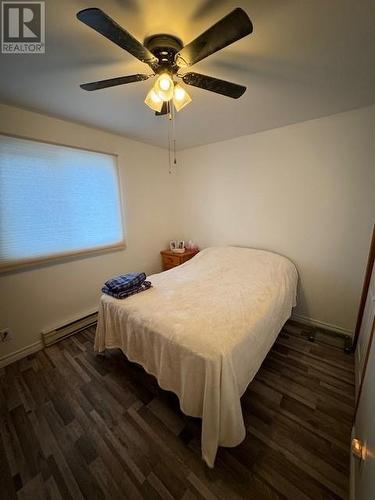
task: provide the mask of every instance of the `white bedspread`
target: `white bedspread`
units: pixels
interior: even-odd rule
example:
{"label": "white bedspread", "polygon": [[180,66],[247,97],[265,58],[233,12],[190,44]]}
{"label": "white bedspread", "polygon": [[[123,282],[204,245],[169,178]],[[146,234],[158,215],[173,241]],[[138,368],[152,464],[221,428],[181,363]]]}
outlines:
{"label": "white bedspread", "polygon": [[286,258],[270,252],[252,249],[232,247],[212,247],[202,251],[185,264],[162,273],[149,276],[154,288],[120,301],[105,295],[101,298],[95,344],[96,351],[102,351],[106,348],[120,348],[130,360],[141,364],[145,370],[156,377],[161,387],[177,394],[182,411],[188,415],[202,418],[202,456],[208,466],[213,467],[218,446],[232,447],[237,445],[245,438],[245,429],[241,409],[240,398],[255,375],[295,304],[297,280],[296,267]]}

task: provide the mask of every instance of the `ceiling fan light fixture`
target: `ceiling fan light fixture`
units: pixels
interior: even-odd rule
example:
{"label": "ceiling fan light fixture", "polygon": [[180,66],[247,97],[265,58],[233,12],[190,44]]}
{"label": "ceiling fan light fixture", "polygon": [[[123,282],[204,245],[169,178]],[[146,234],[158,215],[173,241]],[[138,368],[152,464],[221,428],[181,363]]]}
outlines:
{"label": "ceiling fan light fixture", "polygon": [[174,84],[171,75],[165,72],[165,73],[160,74],[155,83],[153,88],[162,101],[168,101],[172,99],[173,95],[174,88]]}
{"label": "ceiling fan light fixture", "polygon": [[177,112],[184,108],[187,104],[189,104],[192,100],[190,96],[186,90],[179,84],[174,85],[173,101],[174,105],[177,111]]}
{"label": "ceiling fan light fixture", "polygon": [[159,112],[161,111],[163,105],[163,101],[153,87],[148,93],[146,96],[144,103],[153,110]]}

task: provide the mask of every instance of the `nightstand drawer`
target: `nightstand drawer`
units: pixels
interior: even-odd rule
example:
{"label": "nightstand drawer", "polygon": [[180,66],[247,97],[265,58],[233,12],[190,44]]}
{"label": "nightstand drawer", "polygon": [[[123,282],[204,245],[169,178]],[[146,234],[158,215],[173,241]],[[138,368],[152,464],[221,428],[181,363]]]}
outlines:
{"label": "nightstand drawer", "polygon": [[166,268],[168,267],[168,268],[176,266],[180,264],[181,262],[180,257],[176,255],[177,256],[167,255],[163,255],[163,263]]}
{"label": "nightstand drawer", "polygon": [[174,265],[168,265],[164,264],[163,267],[163,271],[165,271],[175,268],[173,267],[178,267]]}
{"label": "nightstand drawer", "polygon": [[198,251],[185,250],[185,253],[175,253],[170,250],[164,250],[160,252],[162,259],[163,270],[165,271],[180,265],[184,263],[196,255]]}

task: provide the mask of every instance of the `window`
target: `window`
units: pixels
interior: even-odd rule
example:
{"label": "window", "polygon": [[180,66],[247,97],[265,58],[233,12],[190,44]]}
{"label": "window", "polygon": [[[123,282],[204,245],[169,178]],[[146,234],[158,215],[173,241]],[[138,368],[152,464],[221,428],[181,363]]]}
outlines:
{"label": "window", "polygon": [[116,156],[0,135],[0,269],[7,269],[17,266],[63,256],[90,252],[123,246],[124,242],[119,185]]}

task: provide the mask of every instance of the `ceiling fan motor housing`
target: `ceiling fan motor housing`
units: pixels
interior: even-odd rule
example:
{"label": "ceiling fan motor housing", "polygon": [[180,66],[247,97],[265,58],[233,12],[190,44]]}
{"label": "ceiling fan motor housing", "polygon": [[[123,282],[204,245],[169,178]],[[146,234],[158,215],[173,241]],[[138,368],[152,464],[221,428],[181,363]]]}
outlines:
{"label": "ceiling fan motor housing", "polygon": [[178,38],[172,35],[166,34],[158,34],[147,37],[144,41],[144,46],[154,55],[158,58],[160,67],[160,71],[167,69],[170,71],[175,72],[177,71],[177,67],[175,67],[175,54],[180,51],[183,47],[182,41]]}

